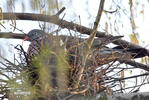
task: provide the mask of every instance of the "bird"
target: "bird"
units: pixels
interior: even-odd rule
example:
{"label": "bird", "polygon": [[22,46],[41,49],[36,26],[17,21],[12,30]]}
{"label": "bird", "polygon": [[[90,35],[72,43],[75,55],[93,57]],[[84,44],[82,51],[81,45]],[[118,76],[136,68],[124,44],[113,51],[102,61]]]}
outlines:
{"label": "bird", "polygon": [[119,45],[119,46],[114,47],[113,49],[118,50],[123,50],[123,52],[127,52],[125,51],[130,52],[134,53],[132,54],[131,54],[133,58],[141,58],[147,56],[149,56],[148,53],[148,51],[144,48],[138,48],[132,49],[131,47],[131,49],[127,47],[128,48],[125,48]]}
{"label": "bird", "polygon": [[117,46],[112,48],[104,47],[100,49],[96,49],[93,54],[94,54],[94,58],[95,56],[100,65],[107,64],[110,62],[118,60],[118,61],[125,60],[129,60],[139,58],[143,58],[141,57],[147,56],[147,52],[146,49],[142,48],[130,49],[119,48],[121,47]]}
{"label": "bird", "polygon": [[[88,67],[93,66],[101,66],[105,64],[107,64],[113,61],[115,61],[119,59],[121,60],[127,59],[138,58],[146,56],[145,51],[146,53],[145,49],[141,48],[135,49],[126,49],[126,50],[119,46],[112,48],[110,48],[106,46],[107,44],[120,38],[122,37],[120,36],[116,36],[118,37],[110,38],[104,38],[100,39],[98,38],[94,39],[90,54],[89,55],[86,62],[87,62],[86,66]],[[41,48],[48,44],[47,46],[51,47],[52,45],[52,50],[55,51],[59,48],[56,46],[57,41],[56,36],[48,34],[42,30],[38,29],[34,29],[30,31],[27,34],[24,39],[25,41],[29,41],[31,42],[28,49],[27,54],[30,65],[34,58],[35,60],[37,56],[42,53],[42,49]],[[68,64],[73,67],[71,71],[68,73],[72,75],[68,75],[69,80],[68,84],[71,86],[74,81],[73,82],[75,76],[74,73],[77,74],[77,70],[74,68],[79,68],[75,66],[80,66],[80,59],[82,58],[80,55],[80,50],[82,50],[80,45],[77,44],[79,44],[85,40],[86,39],[69,36],[58,36],[60,37],[59,42],[59,46],[61,45],[60,41],[62,40],[62,44],[65,48],[68,54]],[[39,78],[39,74],[37,71],[33,71],[37,68],[33,66],[30,71],[34,72],[29,76],[33,79],[34,77],[34,81],[32,81],[33,86]],[[53,71],[51,75],[54,77],[57,77],[56,69],[53,66]],[[55,58],[53,60],[53,57],[49,63],[53,63],[53,65],[56,65]],[[53,86],[55,86],[56,87],[58,83],[56,82],[55,78],[51,81],[54,81]],[[47,60],[46,58],[45,60]]]}
{"label": "bird", "polygon": [[41,40],[43,33],[43,31],[38,29],[33,29],[35,30],[32,30],[25,36],[24,41],[30,41],[31,43],[29,46],[28,51],[27,49],[28,58],[31,58],[28,60],[32,60],[30,59],[34,57],[33,56],[37,55],[39,53],[41,45]]}
{"label": "bird", "polygon": [[[57,87],[62,84],[61,88],[62,87],[64,87],[64,82],[59,83],[58,76],[61,76],[58,74],[61,74],[61,71],[58,70],[56,66],[58,66],[57,64],[58,60],[55,54],[53,53],[57,51],[57,49],[61,49],[56,47],[57,45],[57,40],[52,38],[54,37],[47,34],[45,36],[45,32],[41,30],[37,29],[32,29],[34,30],[29,31],[27,35],[25,36],[24,41],[29,41],[31,42],[27,51],[27,59],[29,63],[28,62],[28,67],[29,79],[31,83],[31,85],[36,87],[37,89],[38,95],[43,94],[41,95],[45,95],[47,93],[47,98],[49,95],[50,94],[46,91],[52,91],[51,94],[57,91]],[[49,97],[52,98],[56,98],[54,97]],[[64,78],[65,78],[65,76],[63,76]],[[65,79],[63,79],[63,80],[64,81]],[[62,72],[64,72],[63,70]],[[44,92],[45,90],[46,92]],[[40,92],[41,91],[43,92]]]}

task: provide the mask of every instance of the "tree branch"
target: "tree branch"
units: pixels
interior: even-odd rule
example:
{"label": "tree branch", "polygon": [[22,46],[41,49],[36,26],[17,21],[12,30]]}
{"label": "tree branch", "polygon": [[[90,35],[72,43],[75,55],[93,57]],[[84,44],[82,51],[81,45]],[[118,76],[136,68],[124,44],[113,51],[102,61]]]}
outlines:
{"label": "tree branch", "polygon": [[143,69],[147,71],[149,71],[149,67],[148,66],[141,63],[135,62],[136,61],[126,60],[119,60],[120,63],[124,63],[129,65],[134,66],[137,68],[139,68]]}
{"label": "tree branch", "polygon": [[81,49],[82,60],[81,65],[82,63],[82,66],[78,72],[78,76],[79,74],[78,79],[76,86],[75,87],[79,85],[80,82],[83,75],[83,74],[85,67],[88,55],[89,55],[90,49],[92,46],[94,39],[96,35],[97,30],[101,17],[104,5],[104,1],[106,0],[101,0],[100,3],[98,11],[95,22],[94,21],[94,26],[90,36],[89,37],[86,41],[84,41],[82,45],[83,49],[82,51]]}
{"label": "tree branch", "polygon": [[[72,22],[69,22],[65,20],[57,18],[56,19],[54,14],[54,16],[45,15],[41,14],[25,13],[3,13],[3,20],[14,20],[12,19],[21,20],[27,20],[40,21],[49,22],[60,26],[60,27],[69,29],[74,30],[81,33],[82,34],[86,34],[90,35],[90,34],[92,31],[92,29],[87,28],[87,27],[76,24]],[[135,49],[138,48],[144,48],[138,45],[133,44],[133,43],[128,42],[124,40],[119,39],[113,42],[113,43],[121,46],[124,47]],[[106,35],[105,32],[101,32],[97,31],[96,36],[99,37],[113,37],[113,36],[109,34],[110,35]],[[147,49],[146,48],[147,54],[146,53],[147,57],[149,54],[149,50]]]}
{"label": "tree branch", "polygon": [[0,32],[0,38],[7,38],[20,39],[24,39],[25,38],[25,34],[16,33],[8,32],[10,33],[6,32]]}
{"label": "tree branch", "polygon": [[[70,22],[67,21],[62,19],[55,18],[55,16],[44,15],[40,14],[24,13],[3,13],[3,20],[14,20],[12,19],[21,20],[27,20],[40,21],[49,22],[60,26],[60,27],[69,29],[74,30],[81,33],[82,34],[86,34],[90,35],[90,34],[92,31],[93,30],[88,28],[84,26],[83,26]],[[134,49],[139,48],[143,48],[143,47],[134,44],[126,41],[124,40],[119,39],[115,41],[112,42],[115,44],[125,47]],[[15,34],[17,35],[13,34],[15,35],[10,34],[6,35],[2,34],[1,36],[0,34],[0,37],[6,37],[4,38],[10,37],[7,35],[9,35],[14,38],[23,39],[24,37],[24,35],[18,34],[19,35]],[[114,36],[111,35],[106,35],[105,32],[101,32],[97,31],[96,36],[101,38],[102,37],[110,38]],[[148,70],[148,67],[146,65],[139,63],[137,63],[137,67],[141,68],[142,69]],[[136,67],[136,61],[135,63],[131,61],[121,61],[124,63],[129,64]],[[144,48],[147,51],[147,57],[149,54],[149,50]]]}

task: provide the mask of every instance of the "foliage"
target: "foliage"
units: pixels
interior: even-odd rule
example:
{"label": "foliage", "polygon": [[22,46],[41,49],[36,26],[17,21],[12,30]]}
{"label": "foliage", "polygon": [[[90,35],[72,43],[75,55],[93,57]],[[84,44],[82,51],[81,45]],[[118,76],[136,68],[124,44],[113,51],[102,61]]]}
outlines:
{"label": "foliage", "polygon": [[[111,53],[112,57],[106,57],[102,59],[97,58],[100,56],[92,57],[96,50],[100,50],[99,46],[96,48],[91,48],[91,45],[89,45],[89,51],[88,48],[88,44],[89,44],[93,44],[89,42],[85,42],[90,40],[89,39],[85,40],[81,37],[77,36],[70,39],[73,43],[67,47],[67,39],[65,39],[64,43],[65,44],[61,45],[61,38],[58,36],[51,41],[48,41],[41,49],[40,54],[34,57],[31,62],[27,62],[28,58],[26,53],[21,46],[15,48],[19,51],[20,59],[14,59],[14,61],[10,61],[1,56],[0,56],[3,60],[1,61],[0,74],[1,79],[0,89],[2,96],[1,98],[8,98],[12,100],[21,99],[27,100],[32,99],[37,97],[46,99],[51,98],[66,98],[78,94],[84,95],[88,95],[88,96],[103,92],[103,91],[110,95],[114,93],[123,92],[129,88],[132,93],[134,89],[139,90],[140,87],[145,84],[148,84],[148,79],[143,77],[147,77],[148,73],[142,73],[144,74],[129,77],[125,77],[128,71],[132,76],[132,70],[136,69],[133,67],[123,65],[119,62],[116,62],[117,58],[113,60],[106,65],[103,64],[107,61],[116,57]],[[121,12],[130,18],[129,20],[132,31],[130,35],[131,42],[136,44],[140,44],[138,32],[137,34],[136,30],[137,28],[134,15],[135,7],[139,5],[136,1],[135,3],[131,0],[129,0],[129,10],[128,16],[126,13],[128,9],[115,3],[113,0],[113,4],[116,5],[116,10],[112,11],[105,10],[105,15],[108,21],[107,21],[105,26],[105,30],[107,34],[111,33],[113,36],[115,33],[119,33],[119,26],[123,26],[123,19],[119,18]],[[61,6],[63,2],[56,0],[30,0],[30,5],[31,9],[35,12],[39,12],[42,14],[46,14],[50,15],[55,13]],[[18,0],[7,0],[7,10],[11,12],[15,11],[15,5]],[[127,87],[126,79],[137,78],[132,87]],[[79,71],[83,65],[89,66],[84,68],[83,75],[80,81],[79,78]],[[142,83],[140,84],[137,83],[137,79],[140,75],[142,78]],[[142,59],[142,62],[145,62],[147,65],[149,59],[147,57]],[[0,8],[0,20],[4,19],[2,13],[2,8]],[[16,23],[17,23],[15,19],[11,19],[16,29]],[[23,9],[25,10],[25,6],[24,1],[21,1]],[[66,31],[66,33],[72,36],[71,30]],[[83,43],[85,43],[86,49],[82,49],[84,45],[82,46]],[[142,14],[145,14],[143,9],[139,12]],[[109,10],[113,10],[113,6],[111,5]],[[102,63],[102,65],[98,65],[95,63]],[[71,54],[72,51],[78,53]],[[84,52],[86,51],[87,53],[87,58]],[[43,24],[42,29],[46,28]],[[32,76],[32,75],[36,74],[36,77]],[[77,34],[77,31],[72,33]],[[82,63],[82,59],[85,58],[85,59]],[[83,42],[80,40],[83,39]],[[147,82],[144,81],[147,79]],[[118,59],[122,59],[122,57]],[[61,34],[60,33],[55,34]]]}

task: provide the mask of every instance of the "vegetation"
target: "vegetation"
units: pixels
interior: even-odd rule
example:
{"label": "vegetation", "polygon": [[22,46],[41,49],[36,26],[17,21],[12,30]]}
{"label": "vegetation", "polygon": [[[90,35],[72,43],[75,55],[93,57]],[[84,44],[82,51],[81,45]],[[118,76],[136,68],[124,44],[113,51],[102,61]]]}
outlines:
{"label": "vegetation", "polygon": [[[52,99],[50,100],[73,99],[84,99],[90,97],[90,99],[97,98],[95,95],[105,93],[100,99],[107,99],[107,95],[115,95],[113,94],[118,93],[133,92],[138,92],[142,85],[148,84],[148,70],[149,72],[148,64],[148,60],[149,50],[141,46],[135,20],[135,7],[141,6],[141,2],[137,1],[128,0],[129,4],[129,9],[123,8],[123,3],[117,4],[120,1],[113,0],[111,4],[111,8],[106,8],[105,0],[100,0],[98,10],[95,21],[92,21],[93,28],[88,28],[82,25],[81,24],[81,18],[79,24],[65,20],[64,21],[65,15],[62,14],[67,9],[63,6],[65,1],[57,0],[29,0],[30,7],[33,13],[24,13],[26,8],[26,4],[25,0],[23,1],[17,2],[17,0],[7,0],[5,8],[9,13],[3,12],[4,8],[0,7],[0,17],[1,21],[0,25],[6,30],[5,24],[9,24],[5,20],[10,20],[12,24],[10,24],[13,32],[0,32],[0,38],[25,39],[23,38],[27,35],[25,34],[14,33],[16,29],[23,33],[23,31],[18,28],[17,23],[18,20],[29,20],[38,21],[41,29],[47,33],[47,40],[45,44],[41,45],[40,53],[33,58],[29,59],[27,53],[21,45],[13,46],[18,53],[19,58],[14,55],[14,60],[10,61],[1,54],[0,57],[1,58],[0,63],[0,89],[1,99],[6,98],[12,100],[30,100],[34,99],[43,100]],[[129,56],[134,54],[132,53],[113,51],[107,56],[100,54],[100,51],[107,46],[107,48],[111,48],[106,45],[112,43],[119,46],[116,47],[125,51],[130,50],[140,50],[137,55],[141,55],[141,62],[136,62],[139,60],[135,60],[135,56]],[[122,21],[124,17],[118,17],[118,15],[125,14],[124,10],[129,11],[130,16],[128,18],[130,22],[131,34],[128,33],[131,42],[126,41],[121,39],[123,37],[119,30],[124,29]],[[17,3],[21,3],[23,13],[15,13],[15,8]],[[132,75],[132,72],[136,70],[138,67],[141,71],[143,68],[143,73],[136,75]],[[135,78],[136,80],[131,86],[127,86],[129,80]],[[103,20],[102,16],[106,16],[105,22],[103,26],[99,25]],[[141,77],[142,81],[140,85],[137,79]],[[142,7],[140,14],[144,15],[144,11]],[[112,5],[114,3],[116,10],[113,10]],[[98,30],[104,28],[104,33]],[[69,4],[70,4],[74,1],[68,0]],[[126,75],[125,72],[129,72],[130,75]],[[85,34],[88,35],[86,38],[83,37]],[[60,35],[64,31],[65,35]],[[91,14],[87,11],[89,16]],[[118,19],[112,18],[117,17]],[[136,13],[138,12],[136,9]],[[120,36],[113,36],[118,35]]]}

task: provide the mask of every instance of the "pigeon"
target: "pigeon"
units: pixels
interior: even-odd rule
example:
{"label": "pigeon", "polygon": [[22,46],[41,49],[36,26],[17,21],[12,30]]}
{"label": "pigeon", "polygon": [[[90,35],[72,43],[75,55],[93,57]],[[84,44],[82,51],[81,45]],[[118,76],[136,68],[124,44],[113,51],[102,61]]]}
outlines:
{"label": "pigeon", "polygon": [[[117,36],[117,37],[107,39],[106,41],[106,38],[97,39],[99,38],[96,39],[95,38],[92,46],[92,50],[93,48],[91,55],[90,53],[89,59],[95,59],[98,65],[108,64],[109,63],[118,59],[126,60],[134,58],[140,58],[146,56],[146,50],[142,48],[132,49],[125,49],[120,46],[115,47],[113,48],[109,48],[104,45],[106,45],[111,42],[120,38],[121,38],[121,36]],[[43,31],[39,29],[32,29],[27,35],[24,40],[27,40],[31,42],[31,44],[29,46],[27,53],[30,62],[36,55],[38,55],[40,52],[41,48],[41,44],[46,44],[45,41],[48,42],[49,46],[54,45],[54,38],[57,36],[51,36]],[[70,52],[68,52],[70,56],[69,57],[69,61],[70,63],[74,63],[74,60],[77,61],[79,61],[78,59],[81,59],[81,57],[79,57],[80,50],[80,46],[77,45],[81,43],[81,42],[85,40],[86,39],[79,38],[75,39],[77,38],[70,36],[60,36],[62,40],[62,42],[66,45],[66,49]],[[73,57],[72,55],[77,55],[77,57]],[[74,59],[78,58],[77,60]],[[79,63],[77,62],[74,64]]]}
{"label": "pigeon", "polygon": [[[44,38],[43,37],[43,35],[47,34],[43,31],[39,29],[34,29],[30,31],[27,35],[24,40],[30,41],[32,43],[29,46],[27,53],[30,58],[31,58],[36,55],[40,52],[41,42],[42,39],[44,40],[45,37],[47,39],[45,35]],[[112,48],[103,48],[99,51],[102,52],[99,54],[106,54],[106,52],[109,53],[115,51],[123,53],[129,52],[133,54],[130,55],[135,58],[140,58],[146,56],[146,52],[147,52],[144,48],[130,49],[126,49],[126,50],[120,46],[117,46],[111,49]],[[103,43],[101,43],[102,41],[106,42],[106,40],[103,40],[95,39],[92,47],[98,48]],[[67,48],[70,48],[71,45],[73,44],[73,45],[78,43],[79,42],[73,41],[70,40],[73,39],[74,41],[74,39],[69,37],[67,41]],[[115,38],[111,38],[115,40],[121,38],[121,36],[119,36]],[[104,46],[107,45],[107,44],[112,42],[114,40],[109,41],[108,39],[109,42],[108,43],[104,43]],[[61,36],[65,42],[66,37],[62,36]],[[78,40],[81,42],[85,40],[83,39]]]}
{"label": "pigeon", "polygon": [[31,59],[32,58],[39,53],[41,45],[41,41],[43,33],[43,31],[38,29],[33,29],[35,30],[31,30],[24,39],[24,41],[30,41],[31,43],[29,46],[27,53],[27,54],[30,61]]}
{"label": "pigeon", "polygon": [[[86,67],[95,66],[101,66],[105,64],[107,64],[113,61],[120,60],[128,60],[128,59],[144,57],[145,56],[144,50],[142,54],[141,52],[145,49],[140,48],[136,49],[126,49],[126,50],[117,46],[117,47],[112,48],[106,47],[106,45],[122,37],[120,36],[116,36],[118,37],[111,38],[106,40],[106,38],[103,39],[95,38],[92,46],[91,51],[87,59],[86,63]],[[27,34],[24,40],[30,41],[31,42],[28,49],[27,54],[29,62],[31,63],[33,59],[34,59],[41,53],[41,47],[44,47],[47,43],[48,45],[46,46],[52,46],[53,50],[53,51],[57,48],[57,44],[56,39],[58,37],[51,34],[48,34],[43,31],[39,29],[33,29]],[[63,42],[58,44],[65,46],[64,47],[64,50],[66,50],[68,54],[68,63],[72,66],[77,68],[79,68],[75,66],[79,66],[81,65],[81,61],[80,63],[82,57],[80,55],[80,50],[84,50],[81,47],[80,43],[81,43],[86,40],[85,39],[76,37],[68,36],[59,36],[60,38],[59,42]],[[31,78],[36,80],[34,81],[32,81],[32,84],[35,84],[36,81],[39,77],[38,72],[34,71],[35,68],[31,68],[32,74],[30,77],[33,77]],[[53,77],[56,77],[56,71],[55,69],[51,69],[54,70],[52,74]],[[74,72],[76,71],[72,70],[71,73],[68,78],[72,78]],[[56,62],[52,59],[51,58],[50,64],[54,65]],[[54,83],[53,83],[56,88],[56,84],[57,86],[56,80],[53,79]],[[68,81],[71,81],[70,83],[74,83],[72,81],[71,79]],[[73,84],[68,84],[71,85]]]}

